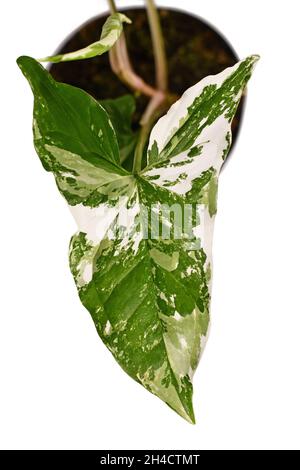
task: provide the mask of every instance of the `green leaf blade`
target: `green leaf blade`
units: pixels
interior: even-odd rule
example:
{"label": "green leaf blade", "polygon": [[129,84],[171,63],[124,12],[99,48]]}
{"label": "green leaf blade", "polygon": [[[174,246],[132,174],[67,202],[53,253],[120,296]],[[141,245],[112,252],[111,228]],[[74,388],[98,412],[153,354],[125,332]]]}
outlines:
{"label": "green leaf blade", "polygon": [[[201,327],[200,319],[197,317],[198,313],[189,314],[181,318],[179,330],[171,316],[163,315],[157,303],[158,294],[156,281],[153,276],[154,262],[145,243],[141,243],[139,250],[136,254],[123,250],[116,257],[117,246],[110,242],[101,252],[94,270],[93,278],[89,284],[80,289],[80,296],[83,303],[90,311],[100,336],[119,364],[132,378],[163,400],[178,413],[190,422],[194,422],[194,416],[192,402],[192,385],[189,375],[191,367],[190,361],[195,368],[197,362],[194,358],[198,353],[200,347],[197,341]],[[192,351],[185,352],[185,342],[181,344],[176,333],[180,332],[180,340],[185,339],[187,330],[189,333],[190,347]],[[74,249],[71,248],[70,259],[74,259]],[[126,265],[126,273],[119,268]]]}
{"label": "green leaf blade", "polygon": [[[109,233],[119,217],[119,212],[115,210],[113,218],[106,224],[104,215],[101,220],[107,230],[99,240],[94,240],[93,227],[85,227],[79,224],[79,232],[72,240],[70,250],[70,265],[83,303],[90,312],[95,323],[99,335],[123,369],[134,379],[165,402],[181,416],[190,422],[194,423],[192,377],[197,365],[202,348],[201,342],[207,333],[209,313],[209,288],[206,272],[206,256],[203,251],[198,253],[188,252],[185,239],[167,241],[160,239],[143,239],[143,227],[137,223],[137,217],[141,216],[142,204],[150,208],[153,203],[170,205],[182,202],[175,195],[168,191],[157,192],[157,189],[141,178],[133,183],[133,187],[124,204],[131,215],[127,220],[125,230],[120,238],[115,238]],[[79,249],[78,245],[83,237],[86,245]],[[96,212],[95,208],[91,218],[96,223]],[[107,218],[112,210],[106,213]]]}
{"label": "green leaf blade", "polygon": [[[54,81],[50,75],[38,62],[31,58],[23,56],[18,59],[18,64],[31,86],[34,96],[34,110],[33,127],[35,148],[45,169],[54,173],[59,188],[71,205],[81,202],[89,203],[90,196],[94,194],[93,206],[104,196],[108,194],[114,181],[119,181],[128,173],[119,166],[119,150],[116,135],[113,127],[106,112],[97,101],[80,89]],[[100,196],[95,198],[95,191]]]}

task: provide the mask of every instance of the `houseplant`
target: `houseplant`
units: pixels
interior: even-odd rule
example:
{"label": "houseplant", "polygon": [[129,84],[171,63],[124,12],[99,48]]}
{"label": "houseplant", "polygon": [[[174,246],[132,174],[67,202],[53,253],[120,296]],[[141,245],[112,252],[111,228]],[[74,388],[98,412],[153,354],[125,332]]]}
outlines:
{"label": "houseplant", "polygon": [[[208,331],[211,275],[211,240],[216,207],[218,175],[231,145],[231,124],[243,92],[258,57],[250,56],[215,76],[209,76],[189,88],[180,98],[169,92],[167,63],[159,17],[153,1],[147,0],[146,4],[153,43],[156,68],[156,82],[154,87],[138,75],[130,62],[122,26],[131,20],[122,13],[117,12],[114,2],[110,1],[111,14],[104,26],[99,40],[79,51],[47,57],[38,61],[24,55],[17,60],[35,95],[33,127],[35,148],[45,169],[53,173],[59,190],[66,199],[80,229],[70,240],[70,267],[76,283],[81,301],[91,314],[100,337],[126,372],[191,423],[195,421],[192,402],[192,378],[205,343]],[[109,52],[112,69],[129,89],[147,96],[149,100],[140,121],[139,131],[131,129],[131,117],[135,107],[133,94],[99,102],[80,89],[55,81],[39,62],[63,62],[88,59]]]}

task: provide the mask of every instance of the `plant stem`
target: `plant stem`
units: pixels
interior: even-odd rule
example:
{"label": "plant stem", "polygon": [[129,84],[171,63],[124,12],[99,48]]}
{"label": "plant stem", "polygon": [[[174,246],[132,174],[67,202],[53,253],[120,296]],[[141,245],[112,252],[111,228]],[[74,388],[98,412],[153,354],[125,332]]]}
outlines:
{"label": "plant stem", "polygon": [[156,73],[156,85],[159,90],[166,92],[168,88],[168,72],[164,40],[162,32],[158,10],[157,9],[154,0],[146,0],[147,12],[150,29],[151,33],[155,63]]}
{"label": "plant stem", "polygon": [[[118,76],[120,80],[133,90],[141,93],[147,96],[151,97],[155,96],[156,92],[155,88],[149,85],[140,77],[136,74],[132,67],[128,54],[126,40],[124,31],[117,42],[109,52],[109,56],[112,70]],[[117,9],[114,0],[108,0],[108,4],[111,12],[113,14],[117,12]]]}
{"label": "plant stem", "polygon": [[[131,64],[128,53],[124,31],[115,45],[109,52],[109,56],[112,70],[119,78],[125,84],[135,91],[138,91],[151,98],[145,111],[140,121],[141,127],[134,155],[133,169],[133,173],[137,173],[141,170],[144,148],[153,125],[160,116],[165,108],[165,105],[174,101],[174,97],[168,94],[168,78],[166,57],[163,38],[160,23],[159,15],[153,0],[146,0],[147,4],[147,11],[153,45],[156,70],[156,89],[148,84],[139,76],[134,71]],[[109,7],[112,14],[117,12],[116,6],[114,0],[108,0]]]}
{"label": "plant stem", "polygon": [[149,85],[140,77],[133,70],[128,56],[125,37],[123,32],[118,41],[109,52],[110,63],[113,71],[123,83],[133,90],[141,93],[147,96],[152,97],[156,94],[156,89]]}
{"label": "plant stem", "polygon": [[113,0],[108,0],[109,8],[111,13],[113,14],[117,12],[117,7],[116,9],[115,1]]}
{"label": "plant stem", "polygon": [[135,150],[134,157],[132,172],[134,174],[136,174],[140,172],[142,167],[142,161],[144,148],[146,144],[146,143],[151,129],[150,122],[146,125],[142,126],[139,135],[137,143]]}
{"label": "plant stem", "polygon": [[164,104],[166,101],[165,94],[161,92],[157,92],[155,96],[151,99],[142,117],[141,122],[141,128],[138,139],[134,155],[133,168],[133,173],[137,173],[141,171],[142,167],[143,152],[146,143],[148,139],[149,135],[156,120],[161,114],[164,109]]}
{"label": "plant stem", "polygon": [[153,125],[158,117],[161,115],[167,100],[168,82],[168,76],[167,63],[164,42],[161,28],[159,15],[153,0],[146,0],[148,18],[151,34],[155,61],[156,77],[156,85],[157,89],[155,95],[153,95],[141,119],[141,129],[134,155],[133,170],[133,174],[141,171],[144,148],[150,133]]}

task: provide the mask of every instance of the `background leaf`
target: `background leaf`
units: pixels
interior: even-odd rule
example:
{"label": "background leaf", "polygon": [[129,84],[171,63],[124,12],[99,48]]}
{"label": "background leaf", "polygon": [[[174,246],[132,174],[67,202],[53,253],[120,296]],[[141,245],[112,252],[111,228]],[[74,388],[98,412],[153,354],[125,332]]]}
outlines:
{"label": "background leaf", "polygon": [[125,95],[115,99],[108,99],[99,101],[102,106],[107,112],[115,129],[120,151],[120,160],[122,164],[133,153],[137,139],[137,133],[132,130],[132,117],[135,110],[135,98],[131,95]]}

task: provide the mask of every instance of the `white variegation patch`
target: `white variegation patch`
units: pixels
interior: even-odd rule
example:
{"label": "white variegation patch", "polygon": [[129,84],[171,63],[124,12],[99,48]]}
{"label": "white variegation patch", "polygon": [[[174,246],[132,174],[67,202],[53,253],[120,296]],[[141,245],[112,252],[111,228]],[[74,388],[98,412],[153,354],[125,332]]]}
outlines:
{"label": "white variegation patch", "polygon": [[161,315],[161,318],[167,326],[166,331],[164,334],[164,339],[172,368],[178,377],[185,377],[187,374],[191,379],[199,360],[199,356],[202,351],[201,342],[201,327],[200,318],[201,314],[198,308],[196,307],[191,314],[184,316],[178,314],[178,312],[172,316]]}
{"label": "white variegation patch", "polygon": [[196,98],[201,95],[205,87],[209,85],[216,85],[220,87],[226,79],[229,76],[236,70],[237,70],[241,62],[239,62],[232,67],[228,68],[216,75],[207,76],[199,82],[184,92],[180,99],[171,106],[167,114],[159,120],[152,130],[149,142],[149,150],[152,146],[155,141],[156,142],[160,153],[163,150],[167,143],[188,117],[188,107],[190,107]]}
{"label": "white variegation patch", "polygon": [[193,230],[194,235],[200,240],[201,246],[205,253],[207,257],[207,264],[212,262],[212,246],[214,226],[215,217],[211,217],[207,208],[203,205],[197,205],[197,209],[199,224],[194,227]]}
{"label": "white variegation patch", "polygon": [[184,195],[192,189],[193,181],[201,175],[206,170],[212,167],[216,169],[218,174],[223,163],[222,156],[228,144],[226,140],[227,133],[230,132],[231,126],[227,119],[221,114],[210,126],[205,127],[203,131],[194,142],[193,146],[201,145],[202,149],[201,154],[194,157],[188,157],[188,152],[183,152],[171,158],[167,164],[163,162],[144,172],[144,177],[154,184],[163,187],[180,195]]}
{"label": "white variegation patch", "polygon": [[[70,177],[76,178],[77,185],[81,185],[83,189],[88,188],[89,193],[90,192],[97,189],[102,194],[107,195],[112,194],[115,189],[117,189],[125,183],[130,184],[130,178],[132,181],[132,176],[126,177],[107,171],[102,168],[98,168],[83,158],[79,155],[53,145],[45,144],[45,148],[55,159],[59,163],[64,167],[69,168],[67,172],[61,172],[60,174],[63,178]],[[67,187],[70,192],[70,184]],[[63,182],[59,184],[63,186]]]}

